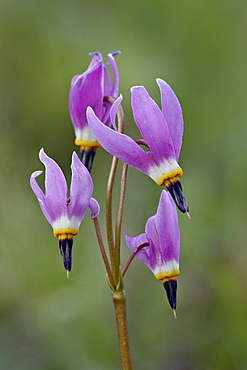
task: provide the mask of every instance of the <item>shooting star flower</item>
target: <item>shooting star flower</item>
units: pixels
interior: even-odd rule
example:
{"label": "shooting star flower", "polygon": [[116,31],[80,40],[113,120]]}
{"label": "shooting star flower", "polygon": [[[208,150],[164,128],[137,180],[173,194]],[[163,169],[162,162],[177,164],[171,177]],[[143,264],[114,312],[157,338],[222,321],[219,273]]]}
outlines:
{"label": "shooting star flower", "polygon": [[[126,236],[126,242],[130,250],[135,253],[136,252],[136,257],[147,265],[154,275],[157,280],[161,280],[166,291],[168,300],[176,319],[176,307],[177,297],[176,299],[177,285],[176,276],[180,274],[179,267],[180,243],[180,234],[177,213],[175,205],[170,194],[164,190],[163,190],[160,197],[157,213],[148,219],[145,228],[145,233],[139,235],[135,237]],[[141,249],[137,250],[141,245],[145,246]]]}
{"label": "shooting star flower", "polygon": [[42,148],[39,153],[39,158],[44,165],[46,170],[45,175],[45,195],[36,182],[36,177],[40,175],[43,171],[35,171],[30,178],[30,185],[39,202],[42,212],[52,227],[54,235],[58,237],[59,241],[59,246],[65,268],[68,277],[72,267],[72,253],[73,237],[78,233],[80,224],[89,208],[91,212],[91,218],[95,218],[99,212],[99,206],[96,200],[92,198],[93,186],[93,181],[87,169],[81,162],[75,152],[73,153],[71,166],[72,174],[70,190],[70,197],[67,199],[67,185],[66,180],[62,171],[55,161],[45,154]]}
{"label": "shooting star flower", "polygon": [[102,55],[99,52],[91,53],[92,59],[88,68],[83,74],[77,75],[72,78],[70,91],[69,92],[69,109],[72,122],[74,127],[76,139],[75,140],[75,144],[80,146],[81,159],[90,172],[96,149],[101,146],[91,131],[90,127],[88,125],[86,115],[86,110],[88,106],[92,107],[96,115],[104,124],[109,125],[110,121],[109,116],[111,104],[104,97],[110,97],[117,98],[118,94],[119,79],[117,65],[113,56],[121,53],[118,51],[113,53],[108,54],[108,60],[112,70],[113,77],[113,81],[112,83],[108,72],[107,65],[103,63]]}
{"label": "shooting star flower", "polygon": [[[182,110],[178,100],[170,86],[163,80],[157,79],[161,94],[162,111],[149,95],[144,86],[136,86],[131,89],[132,101],[132,108],[135,121],[144,140],[135,141],[127,135],[117,132],[115,122],[115,118],[118,107],[122,100],[121,96],[117,99],[111,108],[110,114],[111,120],[114,130],[104,125],[90,106],[87,110],[88,123],[94,135],[106,151],[117,157],[126,163],[138,169],[148,175],[160,186],[166,186],[177,206],[180,211],[184,213],[188,213],[188,205],[182,191],[182,186],[179,179],[183,172],[181,168],[178,164],[178,160],[182,143],[183,129],[183,123]],[[150,151],[148,152],[141,148],[139,144],[143,144],[148,147]]]}

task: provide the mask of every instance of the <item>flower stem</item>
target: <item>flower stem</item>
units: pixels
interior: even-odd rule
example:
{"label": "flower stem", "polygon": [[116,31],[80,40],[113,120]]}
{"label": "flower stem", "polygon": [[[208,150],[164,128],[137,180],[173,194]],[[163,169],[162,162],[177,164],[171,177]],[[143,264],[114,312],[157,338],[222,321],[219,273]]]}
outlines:
{"label": "flower stem", "polygon": [[149,243],[144,243],[139,246],[138,247],[136,251],[131,254],[124,267],[122,271],[122,276],[123,278],[125,274],[131,263],[138,252],[143,248],[149,245]]}
{"label": "flower stem", "polygon": [[106,269],[108,275],[109,281],[112,284],[110,285],[114,285],[114,280],[111,269],[108,259],[105,249],[102,236],[100,227],[99,222],[97,217],[96,217],[93,219],[96,233],[100,249],[102,256]]}
{"label": "flower stem", "polygon": [[[117,157],[113,157],[112,164],[109,176],[107,187],[106,216],[106,221],[108,244],[111,266],[111,270],[113,275],[114,285],[109,280],[109,285],[112,291],[112,296],[114,305],[117,328],[122,370],[131,370],[132,368],[128,336],[126,305],[126,297],[122,280],[122,275],[120,267],[120,250],[121,232],[123,209],[125,194],[127,170],[128,166],[124,163],[123,166],[120,186],[119,201],[117,215],[115,235],[115,243],[113,237],[112,214],[112,199],[113,187],[118,161]],[[117,112],[118,124],[118,131],[123,134],[124,131],[124,116],[122,107],[120,105]],[[105,97],[104,100],[106,100],[113,104],[115,99],[111,97]]]}
{"label": "flower stem", "polygon": [[[106,206],[106,224],[108,244],[110,258],[111,264],[111,268],[113,275],[114,281],[114,285],[116,288],[119,278],[120,254],[120,243],[118,244],[117,259],[116,258],[116,249],[113,235],[112,216],[112,198],[113,188],[116,172],[118,162],[118,158],[113,157],[107,185]],[[118,124],[118,131],[122,133],[124,130],[124,116],[122,107],[120,105],[117,112]],[[108,97],[104,97],[104,101],[109,101],[112,105],[116,99],[106,96]],[[123,205],[121,207],[123,210]],[[125,190],[125,185],[124,188]],[[120,223],[121,225],[121,220]]]}
{"label": "flower stem", "polygon": [[126,298],[124,289],[119,290],[113,293],[113,300],[115,312],[117,328],[120,353],[121,360],[122,366],[122,370],[131,370],[132,368],[130,353],[129,343],[128,336],[127,319],[126,310]]}
{"label": "flower stem", "polygon": [[114,285],[116,288],[117,282],[117,271],[116,273],[117,267],[115,261],[115,246],[113,234],[112,217],[112,199],[113,187],[117,166],[118,162],[118,158],[114,157],[113,158],[107,185],[106,204],[106,223],[107,235],[108,245],[110,257],[111,265],[114,281],[113,287]]}
{"label": "flower stem", "polygon": [[[125,163],[123,163],[121,179],[120,186],[119,200],[117,216],[116,222],[115,243],[115,254],[116,266],[120,266],[120,253],[121,233],[122,223],[123,213],[124,201],[125,197],[126,185],[127,175],[128,165]],[[116,278],[117,282],[119,278],[117,274],[117,280]],[[116,271],[119,272],[119,271],[120,270]]]}

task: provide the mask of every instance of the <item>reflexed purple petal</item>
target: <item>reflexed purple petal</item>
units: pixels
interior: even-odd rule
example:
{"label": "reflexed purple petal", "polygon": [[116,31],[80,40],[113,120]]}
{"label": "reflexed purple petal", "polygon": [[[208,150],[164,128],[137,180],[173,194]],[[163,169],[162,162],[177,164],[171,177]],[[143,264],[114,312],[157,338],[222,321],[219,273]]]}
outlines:
{"label": "reflexed purple petal", "polygon": [[[136,252],[137,248],[141,245],[148,242],[147,238],[145,233],[144,233],[134,237],[125,236],[127,246],[132,252]],[[150,250],[149,246],[142,248],[136,255],[136,257],[144,263],[151,269],[150,264]]]}
{"label": "reflexed purple petal", "polygon": [[92,59],[89,65],[88,70],[92,69],[94,66],[100,62],[103,62],[102,54],[99,52],[92,52],[88,54],[93,57],[92,58]]}
{"label": "reflexed purple petal", "polygon": [[126,135],[117,132],[109,128],[102,123],[96,116],[92,109],[88,106],[87,113],[88,123],[93,133],[104,149],[124,162],[138,169],[147,174],[149,167],[155,165],[154,160],[142,149],[139,146],[136,142]]}
{"label": "reflexed purple petal", "polygon": [[121,104],[123,97],[124,96],[120,95],[113,104],[110,111],[110,115],[111,123],[115,130],[118,131],[116,126],[116,122],[115,122],[117,111],[119,107],[120,103]]}
{"label": "reflexed purple petal", "polygon": [[116,51],[118,52],[110,53],[108,55],[108,59],[110,63],[112,69],[113,75],[113,82],[111,92],[110,91],[111,96],[115,98],[115,100],[118,96],[119,86],[119,77],[118,70],[114,57],[114,55],[122,54],[121,53],[120,51]]}
{"label": "reflexed purple petal", "polygon": [[147,143],[151,151],[155,158],[158,163],[162,162],[164,158],[175,158],[175,154],[172,139],[169,132],[167,124],[163,115],[160,109],[155,102],[151,98],[146,90],[143,86],[136,86],[131,88],[132,98],[132,108],[135,121],[144,139]]}
{"label": "reflexed purple petal", "polygon": [[128,247],[131,251],[132,252],[136,252],[137,248],[141,245],[148,242],[147,241],[146,234],[144,233],[135,237],[125,236],[126,242]]}
{"label": "reflexed purple petal", "polygon": [[156,226],[160,241],[161,253],[163,261],[169,261],[174,259],[178,262],[179,261],[180,247],[180,233],[178,223],[178,218],[175,204],[171,197],[169,193],[164,190],[163,189],[160,199],[156,216]]}
{"label": "reflexed purple petal", "polygon": [[160,79],[156,79],[157,83],[159,86],[161,94],[162,111],[168,126],[169,131],[172,138],[176,157],[176,160],[178,160],[182,143],[182,139],[184,126],[182,110],[179,102],[175,94],[169,85],[164,81]]}
{"label": "reflexed purple petal", "polygon": [[82,75],[79,74],[74,76],[73,76],[71,80],[71,86],[73,86],[76,82],[76,80]]}
{"label": "reflexed purple petal", "polygon": [[72,159],[71,170],[72,168],[72,174],[70,192],[70,200],[68,208],[69,218],[76,216],[81,221],[85,215],[89,206],[90,199],[93,191],[93,182],[91,176],[86,168],[81,162],[75,152],[73,152]]}
{"label": "reflexed purple petal", "polygon": [[160,237],[158,234],[156,222],[156,214],[148,219],[145,226],[145,230],[148,242],[149,242],[149,260],[150,268],[151,268],[153,272],[155,268],[160,261],[160,257],[161,253],[160,248]]}
{"label": "reflexed purple petal", "polygon": [[89,203],[89,207],[91,212],[90,216],[92,219],[98,216],[98,215],[100,211],[100,207],[97,201],[93,198],[91,198]]}
{"label": "reflexed purple petal", "polygon": [[[114,98],[117,98],[118,94],[119,83],[119,79],[117,66],[114,57],[114,55],[122,54],[120,53],[122,52],[118,51],[113,53],[108,54],[108,58],[113,74],[113,80],[112,82],[107,67],[109,63],[104,64],[104,96],[110,96]],[[103,104],[103,110],[102,121],[106,126],[110,126],[110,120],[109,116],[111,107],[111,105],[108,101],[104,101]]]}
{"label": "reflexed purple petal", "polygon": [[52,223],[52,221],[49,214],[46,209],[46,201],[45,196],[43,192],[40,188],[36,181],[36,177],[37,177],[44,172],[42,171],[36,171],[31,175],[30,180],[30,185],[39,202],[41,209],[47,220],[51,225]]}
{"label": "reflexed purple petal", "polygon": [[[120,53],[122,52],[118,51],[113,53],[109,53],[108,56],[109,63],[104,64],[104,96],[111,96],[116,99],[118,96],[119,82],[119,78],[117,65],[115,61],[114,56],[115,55],[122,54]],[[112,82],[107,68],[108,64],[110,63],[112,70],[113,76],[113,80]]]}
{"label": "reflexed purple petal", "polygon": [[30,177],[30,185],[39,202],[43,202],[43,204],[45,200],[45,196],[43,192],[40,188],[37,182],[36,181],[36,177],[37,177],[44,172],[42,171],[36,171],[32,173]]}
{"label": "reflexed purple petal", "polygon": [[105,63],[103,66],[104,79],[103,84],[104,91],[103,89],[103,96],[111,96],[112,89],[112,85],[110,76],[108,71],[107,66]]}
{"label": "reflexed purple petal", "polygon": [[67,214],[66,204],[67,194],[67,186],[66,181],[64,175],[62,171],[55,161],[46,155],[42,148],[39,153],[39,157],[41,161],[46,167],[45,178],[45,205],[46,211],[49,215],[52,222],[62,215]]}
{"label": "reflexed purple petal", "polygon": [[[106,65],[104,63],[103,68],[104,79],[103,84],[103,97],[111,96],[112,85],[109,73]],[[103,100],[103,107],[101,120],[106,126],[110,126],[111,122],[110,121],[110,110],[112,105],[109,101],[105,100],[104,102]]]}
{"label": "reflexed purple petal", "polygon": [[87,125],[86,114],[86,108],[89,106],[93,107],[97,116],[101,118],[102,117],[103,101],[103,96],[102,85],[103,67],[102,62],[98,62],[91,69],[86,71],[84,74],[77,76],[77,78],[72,80],[72,85],[70,89],[69,96],[69,108],[72,121],[75,129],[78,128],[82,128]]}

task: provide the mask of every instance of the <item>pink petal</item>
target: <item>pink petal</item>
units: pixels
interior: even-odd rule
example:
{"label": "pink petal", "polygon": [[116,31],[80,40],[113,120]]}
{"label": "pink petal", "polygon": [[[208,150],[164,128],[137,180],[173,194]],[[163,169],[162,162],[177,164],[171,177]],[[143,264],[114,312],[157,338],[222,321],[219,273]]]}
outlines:
{"label": "pink petal", "polygon": [[146,90],[143,86],[136,86],[131,88],[132,98],[132,108],[135,121],[144,139],[147,143],[157,163],[158,164],[165,159],[175,158],[175,154],[172,139],[170,135],[166,121],[160,109],[155,102],[151,98]]}
{"label": "pink petal", "polygon": [[178,160],[182,143],[183,131],[184,127],[182,110],[179,101],[170,86],[166,82],[161,79],[156,79],[157,83],[160,89],[161,97],[162,111],[168,126],[169,131],[172,138],[173,143],[176,157],[176,160]]}
{"label": "pink petal", "polygon": [[70,201],[68,207],[69,218],[75,216],[81,221],[85,215],[89,207],[89,203],[92,195],[93,189],[93,182],[90,174],[86,168],[79,159],[76,153],[74,151],[72,157],[72,162],[71,166],[72,174],[70,190]]}
{"label": "pink petal", "polygon": [[92,109],[89,107],[87,110],[88,123],[93,133],[97,139],[106,151],[122,160],[124,162],[138,169],[147,174],[150,166],[154,166],[155,164],[154,160],[132,139],[128,136],[124,134],[121,134],[109,128],[102,123],[96,116]]}
{"label": "pink petal", "polygon": [[41,148],[39,155],[40,160],[44,164],[46,169],[45,174],[45,207],[46,211],[49,215],[51,220],[53,221],[62,216],[67,214],[67,208],[66,204],[67,198],[67,186],[66,181],[64,175],[62,171],[55,161],[45,154],[44,150]]}

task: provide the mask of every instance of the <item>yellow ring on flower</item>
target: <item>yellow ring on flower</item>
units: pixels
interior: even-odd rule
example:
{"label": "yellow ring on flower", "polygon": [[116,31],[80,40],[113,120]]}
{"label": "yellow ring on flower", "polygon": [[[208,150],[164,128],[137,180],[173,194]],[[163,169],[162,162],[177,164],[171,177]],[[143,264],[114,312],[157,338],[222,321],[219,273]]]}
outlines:
{"label": "yellow ring on flower", "polygon": [[69,234],[70,235],[73,236],[78,234],[78,230],[74,229],[67,228],[69,229],[58,229],[53,231],[54,235],[55,236],[60,238],[61,239],[67,238]]}
{"label": "yellow ring on flower", "polygon": [[154,276],[158,280],[162,280],[163,282],[168,281],[174,279],[176,279],[176,276],[180,274],[180,270],[173,270],[173,271],[165,273],[160,273]]}
{"label": "yellow ring on flower", "polygon": [[102,148],[101,144],[100,143],[96,141],[97,142],[91,142],[80,140],[79,141],[75,140],[75,143],[78,147],[79,145],[82,150],[93,150],[98,148]]}
{"label": "yellow ring on flower", "polygon": [[183,175],[183,173],[182,169],[177,169],[179,170],[174,171],[160,177],[156,182],[159,186],[163,186],[163,185],[167,186],[171,183],[176,181],[180,179],[178,178]]}

